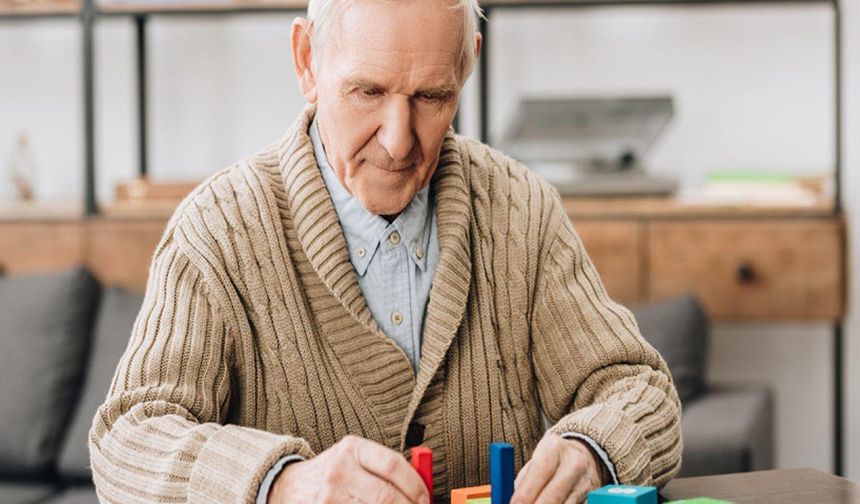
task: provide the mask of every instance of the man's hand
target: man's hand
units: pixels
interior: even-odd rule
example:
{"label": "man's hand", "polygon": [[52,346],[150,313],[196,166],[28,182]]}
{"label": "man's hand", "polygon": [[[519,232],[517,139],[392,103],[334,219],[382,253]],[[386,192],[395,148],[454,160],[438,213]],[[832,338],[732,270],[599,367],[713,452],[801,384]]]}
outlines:
{"label": "man's hand", "polygon": [[268,495],[268,504],[307,503],[430,504],[429,494],[421,478],[401,454],[374,442],[354,436],[347,436],[311,460],[288,464],[276,478]]}
{"label": "man's hand", "polygon": [[515,482],[515,491],[510,504],[577,504],[586,500],[588,492],[603,486],[603,474],[600,464],[587,444],[579,440],[562,438],[557,435],[547,435],[538,444],[530,461],[520,470]]}

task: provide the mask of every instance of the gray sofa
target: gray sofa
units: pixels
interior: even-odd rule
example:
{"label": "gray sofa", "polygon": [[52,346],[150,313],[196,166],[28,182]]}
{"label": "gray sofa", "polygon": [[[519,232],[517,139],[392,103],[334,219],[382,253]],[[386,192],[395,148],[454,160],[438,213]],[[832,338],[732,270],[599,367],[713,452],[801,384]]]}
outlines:
{"label": "gray sofa", "polygon": [[675,381],[682,404],[682,437],[684,446],[680,476],[685,477],[773,469],[773,409],[771,392],[764,388],[746,387],[742,389],[707,385],[705,377],[709,331],[709,322],[701,306],[693,295],[677,298],[636,308],[633,311],[642,334],[664,357]]}
{"label": "gray sofa", "polygon": [[[89,272],[80,268],[63,272],[0,278],[0,463],[0,504],[88,504],[97,502],[88,465],[87,434],[94,412],[103,400],[141,304],[142,296],[114,287],[101,287]],[[771,407],[769,394],[762,390],[722,390],[706,387],[703,373],[707,343],[707,320],[693,297],[685,297],[635,310],[643,334],[664,354],[676,380],[684,403],[684,475],[711,474],[769,468],[771,463]]]}

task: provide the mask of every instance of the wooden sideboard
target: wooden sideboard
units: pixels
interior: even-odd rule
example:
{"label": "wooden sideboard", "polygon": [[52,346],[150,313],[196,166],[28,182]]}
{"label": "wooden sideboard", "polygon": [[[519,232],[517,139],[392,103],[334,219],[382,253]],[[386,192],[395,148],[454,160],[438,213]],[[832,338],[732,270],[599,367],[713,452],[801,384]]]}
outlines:
{"label": "wooden sideboard", "polygon": [[[633,305],[693,291],[702,301],[711,317],[720,320],[839,320],[843,315],[845,300],[845,225],[842,216],[834,215],[829,206],[796,208],[712,207],[687,205],[672,199],[565,199],[565,206],[611,296],[623,304]],[[73,217],[81,212],[60,206],[41,210],[11,212],[0,207],[0,267],[10,274],[66,267],[73,264],[86,264],[101,280],[141,291],[145,288],[149,261],[172,209],[172,203],[158,206],[137,207],[126,205],[105,208],[104,215],[89,218]]]}
{"label": "wooden sideboard", "polygon": [[630,305],[663,299],[687,292],[696,293],[710,315],[715,320],[798,321],[812,320],[837,321],[843,316],[846,294],[845,225],[843,216],[834,214],[828,204],[815,207],[723,207],[690,205],[669,199],[620,199],[565,199],[566,209],[612,297],[624,304]]}
{"label": "wooden sideboard", "polygon": [[125,209],[95,217],[83,217],[79,206],[59,204],[31,206],[0,206],[0,269],[6,274],[25,273],[60,269],[79,264],[85,264],[102,282],[119,285],[141,292],[145,289],[150,260],[170,215],[171,208],[141,209]]}

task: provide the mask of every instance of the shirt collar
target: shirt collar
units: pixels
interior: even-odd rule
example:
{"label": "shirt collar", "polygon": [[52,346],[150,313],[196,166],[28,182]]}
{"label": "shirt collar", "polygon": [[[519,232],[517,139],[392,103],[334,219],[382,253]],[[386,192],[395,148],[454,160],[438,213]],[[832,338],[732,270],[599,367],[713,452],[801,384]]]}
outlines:
{"label": "shirt collar", "polygon": [[391,224],[382,217],[371,213],[364,208],[359,201],[348,192],[337,177],[326,156],[316,117],[314,117],[309,130],[315,157],[339,219],[347,243],[350,260],[359,276],[364,276],[373,257],[379,249],[388,245],[389,236],[395,231],[400,235],[401,243],[407,247],[407,255],[423,272],[426,268],[427,258],[427,247],[429,242],[432,211],[429,184],[420,190],[409,204]]}

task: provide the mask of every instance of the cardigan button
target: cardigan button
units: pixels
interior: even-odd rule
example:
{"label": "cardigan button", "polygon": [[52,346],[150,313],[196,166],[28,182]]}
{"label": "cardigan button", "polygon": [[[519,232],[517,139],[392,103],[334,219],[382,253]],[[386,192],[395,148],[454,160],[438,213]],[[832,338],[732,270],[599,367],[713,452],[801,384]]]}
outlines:
{"label": "cardigan button", "polygon": [[407,449],[421,445],[423,443],[424,439],[425,426],[416,422],[411,422],[408,427],[405,440],[405,445]]}

